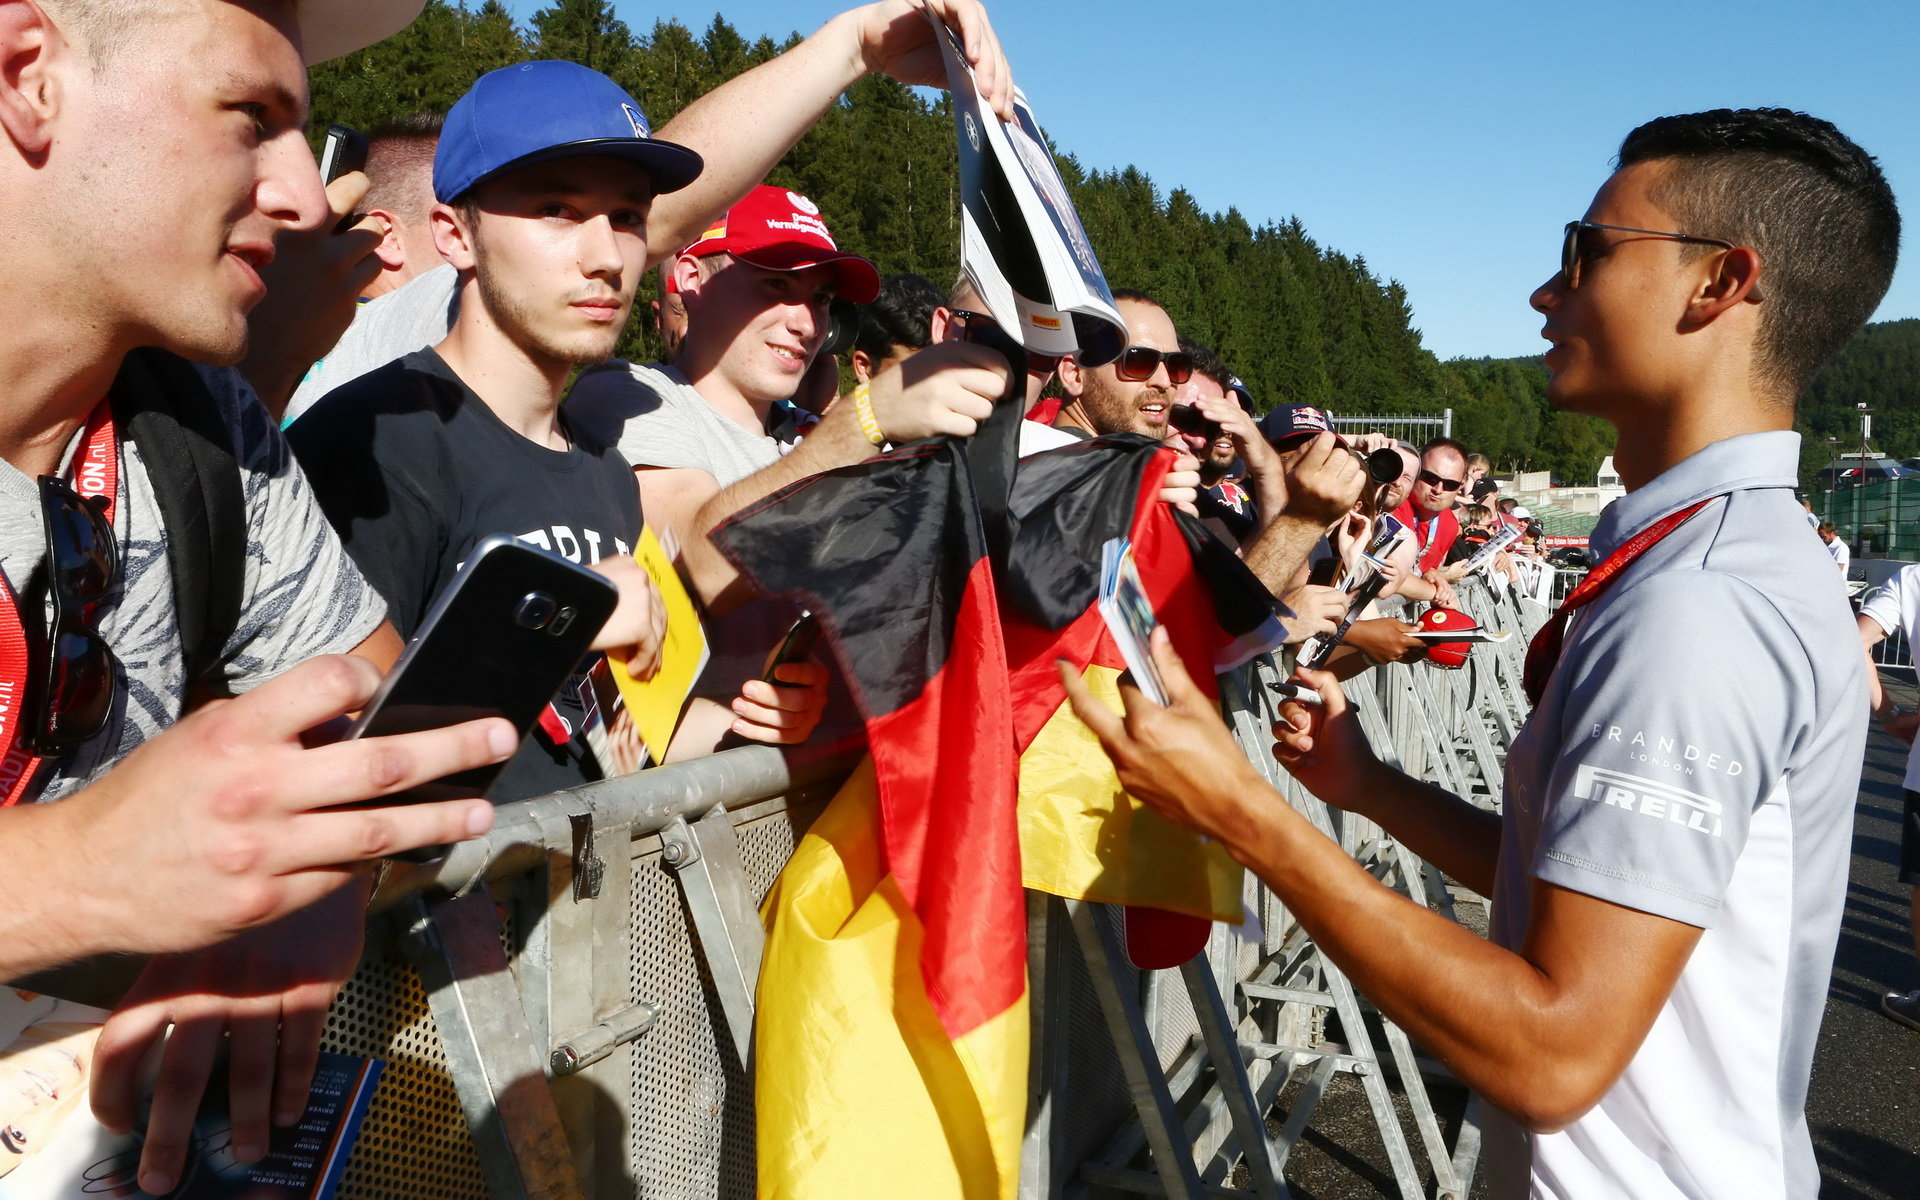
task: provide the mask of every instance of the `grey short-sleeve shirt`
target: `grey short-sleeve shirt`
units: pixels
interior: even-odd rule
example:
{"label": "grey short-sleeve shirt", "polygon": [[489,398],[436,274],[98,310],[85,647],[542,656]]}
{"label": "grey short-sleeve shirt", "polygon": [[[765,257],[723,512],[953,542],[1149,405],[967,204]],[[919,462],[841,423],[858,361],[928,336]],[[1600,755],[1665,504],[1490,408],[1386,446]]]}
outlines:
{"label": "grey short-sleeve shirt", "polygon": [[1863,658],[1840,576],[1818,541],[1807,538],[1793,491],[1799,436],[1772,431],[1717,441],[1610,507],[1592,537],[1602,558],[1656,520],[1706,497],[1721,496],[1642,555],[1570,623],[1561,662],[1506,764],[1506,803],[1492,935],[1511,949],[1525,941],[1535,879],[1704,929],[1700,941],[1641,1049],[1597,1108],[1560,1134],[1526,1135],[1495,1114],[1489,1124],[1489,1164],[1497,1196],[1634,1196],[1637,1200],[1813,1197],[1819,1182],[1802,1108],[1844,901],[1853,806],[1864,749],[1867,704]]}
{"label": "grey short-sleeve shirt", "polygon": [[566,416],[598,439],[614,445],[634,467],[696,469],[708,472],[723,489],[778,461],[783,451],[775,438],[746,428],[715,410],[676,368],[662,364],[637,364],[615,359],[588,370],[576,381],[565,402]]}
{"label": "grey short-sleeve shirt", "polygon": [[[384,618],[386,607],[349,561],[268,413],[235,371],[201,367],[229,432],[241,472],[248,528],[240,620],[224,651],[225,681],[234,692],[245,691],[307,658],[350,650],[372,633]],[[110,720],[101,734],[64,759],[42,764],[42,781],[28,794],[42,801],[58,799],[84,786],[181,716],[186,688],[165,532],[151,481],[135,443],[124,439],[114,525],[121,561],[120,585],[101,605],[94,624],[121,664]],[[17,595],[46,551],[35,481],[0,461],[0,571]]]}

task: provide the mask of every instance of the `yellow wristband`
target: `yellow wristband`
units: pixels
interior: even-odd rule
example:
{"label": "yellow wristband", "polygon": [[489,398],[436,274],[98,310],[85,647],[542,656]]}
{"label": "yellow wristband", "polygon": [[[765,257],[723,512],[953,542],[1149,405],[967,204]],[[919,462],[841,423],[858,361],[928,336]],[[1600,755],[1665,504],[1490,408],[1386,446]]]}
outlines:
{"label": "yellow wristband", "polygon": [[884,446],[887,440],[884,432],[875,415],[870,397],[870,389],[868,384],[860,383],[851,394],[851,399],[859,426],[866,439],[876,447]]}

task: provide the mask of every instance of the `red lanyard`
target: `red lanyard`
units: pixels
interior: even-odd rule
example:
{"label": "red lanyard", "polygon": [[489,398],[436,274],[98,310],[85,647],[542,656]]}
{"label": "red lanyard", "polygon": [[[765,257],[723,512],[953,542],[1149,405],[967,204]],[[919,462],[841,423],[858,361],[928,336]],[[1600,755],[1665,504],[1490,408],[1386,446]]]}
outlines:
{"label": "red lanyard", "polygon": [[[37,775],[40,759],[21,745],[22,707],[32,664],[22,615],[12,587],[0,576],[0,808],[18,804]],[[109,403],[103,401],[97,406],[84,427],[81,445],[72,466],[74,490],[83,496],[97,499],[108,525],[112,526],[118,479],[118,450]]]}
{"label": "red lanyard", "polygon": [[1719,497],[1713,496],[1671,514],[1641,531],[1593,568],[1537,633],[1529,646],[1523,673],[1523,686],[1531,704],[1538,705],[1561,655],[1567,625],[1573,612],[1598,598],[1624,570],[1642,554]]}

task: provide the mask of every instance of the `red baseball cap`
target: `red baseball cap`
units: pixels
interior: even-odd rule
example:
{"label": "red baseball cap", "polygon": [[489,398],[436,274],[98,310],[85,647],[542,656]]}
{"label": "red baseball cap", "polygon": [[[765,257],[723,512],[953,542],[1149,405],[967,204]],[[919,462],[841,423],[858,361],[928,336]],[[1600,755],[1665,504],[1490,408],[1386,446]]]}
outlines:
{"label": "red baseball cap", "polygon": [[876,299],[881,281],[876,266],[864,258],[838,249],[817,205],[804,195],[771,185],[759,185],[681,253],[695,258],[724,253],[767,270],[796,271],[816,266],[829,267],[835,272],[838,294],[855,303],[866,304]]}

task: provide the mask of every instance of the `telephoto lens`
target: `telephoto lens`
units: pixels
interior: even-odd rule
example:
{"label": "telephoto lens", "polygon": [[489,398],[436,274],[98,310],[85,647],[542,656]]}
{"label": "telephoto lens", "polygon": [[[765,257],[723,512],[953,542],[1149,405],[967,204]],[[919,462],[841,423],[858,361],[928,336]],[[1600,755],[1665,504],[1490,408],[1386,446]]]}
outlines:
{"label": "telephoto lens", "polygon": [[1372,481],[1377,484],[1390,482],[1398,478],[1403,468],[1401,457],[1397,450],[1390,448],[1383,448],[1374,451],[1366,456],[1365,463],[1369,475]]}

